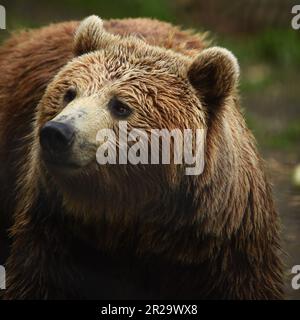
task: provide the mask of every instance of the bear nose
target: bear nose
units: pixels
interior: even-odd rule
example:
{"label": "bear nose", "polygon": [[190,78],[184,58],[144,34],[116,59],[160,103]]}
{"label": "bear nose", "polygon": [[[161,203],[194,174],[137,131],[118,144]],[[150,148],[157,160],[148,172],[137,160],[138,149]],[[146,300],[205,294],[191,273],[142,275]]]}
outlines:
{"label": "bear nose", "polygon": [[53,121],[48,121],[42,128],[40,132],[40,143],[42,147],[45,152],[56,153],[61,153],[68,150],[71,146],[74,140],[75,130],[70,124]]}

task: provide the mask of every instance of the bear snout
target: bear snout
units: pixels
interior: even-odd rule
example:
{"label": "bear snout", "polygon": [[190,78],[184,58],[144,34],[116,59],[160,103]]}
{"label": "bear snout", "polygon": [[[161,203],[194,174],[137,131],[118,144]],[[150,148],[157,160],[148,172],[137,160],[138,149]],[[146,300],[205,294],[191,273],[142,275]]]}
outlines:
{"label": "bear snout", "polygon": [[75,136],[75,128],[71,124],[54,121],[48,121],[42,128],[40,131],[40,144],[43,152],[46,156],[51,158],[51,160],[58,160],[63,158],[68,152],[73,144]]}

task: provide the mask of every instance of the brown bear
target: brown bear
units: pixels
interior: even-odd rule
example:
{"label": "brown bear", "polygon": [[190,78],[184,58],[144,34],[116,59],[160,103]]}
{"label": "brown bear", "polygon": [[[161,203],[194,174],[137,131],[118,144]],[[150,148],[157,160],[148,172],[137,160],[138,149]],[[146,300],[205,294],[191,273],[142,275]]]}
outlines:
{"label": "brown bear", "polygon": [[[2,76],[0,83],[1,107],[0,111],[1,201],[1,214],[15,216],[10,234],[13,242],[7,265],[7,288],[4,297],[8,299],[122,298],[231,299],[279,299],[283,296],[282,269],[278,217],[273,204],[270,188],[264,175],[262,161],[257,152],[253,136],[247,128],[239,108],[238,91],[239,67],[236,58],[228,50],[217,47],[207,48],[203,36],[184,31],[169,24],[149,19],[102,20],[94,15],[79,24],[75,22],[52,25],[43,29],[18,34],[6,42],[0,52]],[[108,127],[119,135],[118,126],[121,121],[127,121],[129,129],[141,128],[148,132],[152,129],[205,129],[206,135],[203,156],[205,160],[204,171],[199,175],[185,175],[185,165],[115,164],[100,165],[96,158],[98,145],[97,132]]]}

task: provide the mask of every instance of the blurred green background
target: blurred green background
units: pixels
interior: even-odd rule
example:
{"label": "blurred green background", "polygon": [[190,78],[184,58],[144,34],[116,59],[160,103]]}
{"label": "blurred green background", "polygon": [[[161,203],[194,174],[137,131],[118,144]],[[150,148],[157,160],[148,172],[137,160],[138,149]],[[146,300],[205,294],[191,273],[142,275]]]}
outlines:
{"label": "blurred green background", "polygon": [[300,189],[296,178],[295,171],[300,160],[300,47],[300,31],[293,30],[291,26],[291,10],[296,1],[288,0],[218,0],[125,0],[121,1],[87,0],[66,0],[38,1],[34,0],[22,1],[11,0],[0,2],[6,7],[7,21],[7,31],[0,31],[0,39],[4,38],[13,30],[28,27],[36,27],[53,22],[74,19],[78,20],[95,13],[105,19],[144,16],[165,20],[180,25],[185,28],[192,28],[209,32],[213,43],[230,49],[238,58],[241,65],[241,81],[240,88],[242,99],[242,105],[248,124],[256,136],[260,150],[266,159],[266,167],[274,186],[275,199],[284,225],[283,231],[284,245],[287,252],[286,262],[287,274],[286,289],[288,298],[300,299],[300,290],[296,291],[290,287],[290,270],[293,265],[300,264]]}

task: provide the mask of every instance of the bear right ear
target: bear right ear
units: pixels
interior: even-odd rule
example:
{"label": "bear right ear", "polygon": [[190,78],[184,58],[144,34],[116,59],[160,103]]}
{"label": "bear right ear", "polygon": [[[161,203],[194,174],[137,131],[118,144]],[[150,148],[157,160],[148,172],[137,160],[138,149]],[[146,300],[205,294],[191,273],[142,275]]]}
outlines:
{"label": "bear right ear", "polygon": [[199,95],[201,101],[210,108],[214,108],[220,106],[226,98],[230,96],[237,87],[239,75],[239,67],[237,59],[231,52],[226,49],[218,47],[212,47],[202,51],[195,59],[190,66],[188,72],[188,78],[193,87],[195,88]]}
{"label": "bear right ear", "polygon": [[106,32],[104,29],[102,19],[95,15],[92,15],[83,20],[79,25],[75,34],[74,41],[74,52],[76,56],[78,56],[89,52],[94,51],[106,46],[109,42],[113,42],[115,36]]}

